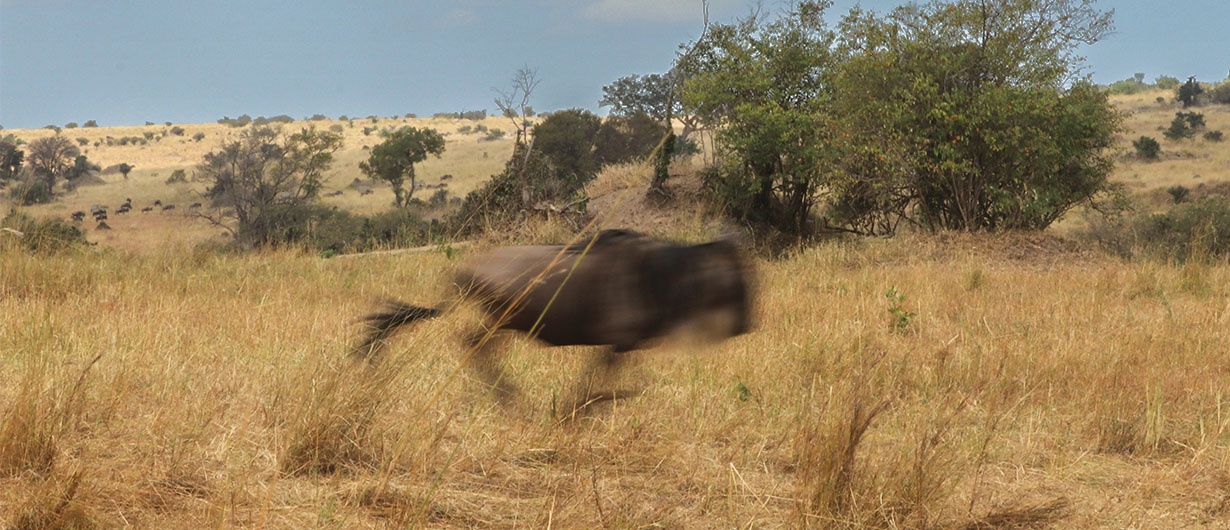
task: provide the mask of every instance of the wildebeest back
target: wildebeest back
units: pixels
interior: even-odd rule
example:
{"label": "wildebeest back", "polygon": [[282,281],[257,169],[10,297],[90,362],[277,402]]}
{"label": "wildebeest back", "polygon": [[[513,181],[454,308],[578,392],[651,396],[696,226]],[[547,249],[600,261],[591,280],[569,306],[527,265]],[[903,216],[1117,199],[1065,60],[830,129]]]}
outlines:
{"label": "wildebeest back", "polygon": [[495,326],[529,332],[550,345],[613,345],[618,349],[635,349],[644,341],[667,334],[677,325],[714,312],[730,313],[728,328],[717,334],[726,337],[747,331],[750,300],[743,264],[738,252],[729,242],[717,242],[686,247],[655,241],[631,232],[607,231],[592,242],[568,246],[530,246],[497,248],[477,258],[458,274],[458,282],[483,303]]}

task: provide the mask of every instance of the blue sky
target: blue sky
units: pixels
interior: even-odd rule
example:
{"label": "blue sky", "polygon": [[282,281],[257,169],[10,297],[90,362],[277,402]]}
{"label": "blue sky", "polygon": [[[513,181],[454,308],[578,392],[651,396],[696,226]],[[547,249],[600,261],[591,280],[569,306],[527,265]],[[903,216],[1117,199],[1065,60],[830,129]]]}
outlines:
{"label": "blue sky", "polygon": [[[188,123],[211,122],[224,116],[386,116],[495,108],[496,89],[508,89],[515,72],[524,65],[536,70],[541,81],[530,102],[537,111],[582,107],[597,111],[602,86],[622,76],[666,71],[679,44],[695,38],[701,31],[701,0],[280,0],[0,0],[0,127],[29,128],[95,120],[102,126],[171,122]],[[1098,8],[1115,10],[1116,33],[1084,52],[1095,81],[1104,84],[1143,72],[1150,81],[1162,74],[1217,82],[1230,74],[1230,57],[1222,43],[1230,16],[1230,3],[1225,0],[1179,0],[1163,4],[1145,0],[1100,0]],[[727,23],[748,12],[754,1],[710,0],[710,20]],[[863,8],[882,12],[904,2],[897,0],[862,0]],[[833,24],[857,1],[837,0],[826,18]],[[763,0],[764,9],[777,9],[778,0]]]}

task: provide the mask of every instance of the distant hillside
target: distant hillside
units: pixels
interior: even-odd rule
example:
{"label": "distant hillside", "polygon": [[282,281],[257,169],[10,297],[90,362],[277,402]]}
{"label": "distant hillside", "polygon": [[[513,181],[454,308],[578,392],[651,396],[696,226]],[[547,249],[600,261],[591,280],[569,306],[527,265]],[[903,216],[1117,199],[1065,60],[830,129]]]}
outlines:
{"label": "distant hillside", "polygon": [[[197,242],[218,236],[222,230],[186,212],[183,207],[200,201],[206,183],[191,182],[192,171],[208,152],[218,149],[224,140],[235,138],[242,129],[217,123],[211,124],[165,124],[129,127],[80,127],[60,130],[60,134],[72,140],[90,160],[104,168],[94,185],[83,185],[53,203],[27,208],[30,215],[67,217],[74,211],[87,211],[91,205],[117,206],[130,198],[135,212],[107,219],[110,230],[96,230],[94,224],[86,222],[90,241],[131,250],[146,249],[168,243]],[[350,185],[357,179],[366,180],[357,165],[368,158],[368,148],[381,142],[379,132],[407,126],[434,128],[446,136],[446,150],[440,158],[431,157],[416,167],[420,179],[430,185],[444,185],[452,197],[463,197],[502,169],[514,146],[510,135],[499,136],[491,131],[511,132],[512,125],[507,118],[488,117],[482,120],[434,118],[396,118],[296,121],[284,127],[314,127],[343,134],[343,145],[335,157],[321,202],[364,215],[387,210],[393,202],[393,193],[386,184],[368,183],[374,193],[362,196]],[[26,142],[58,133],[51,129],[7,129],[0,132]],[[170,184],[166,182],[175,170],[184,170],[190,182]],[[115,168],[123,162],[135,167],[126,180]],[[160,206],[143,214],[142,208],[153,208],[156,200],[160,205],[175,204],[180,207],[163,212]]]}
{"label": "distant hillside", "polygon": [[[76,127],[58,132],[82,146],[83,154],[104,168],[95,185],[84,185],[54,203],[28,208],[31,215],[68,217],[71,212],[86,210],[94,204],[115,206],[131,198],[136,210],[132,216],[110,220],[111,231],[99,231],[87,223],[92,242],[136,250],[171,243],[202,241],[219,235],[222,230],[180,210],[139,212],[155,203],[187,205],[199,201],[205,183],[167,184],[167,178],[177,169],[190,174],[205,154],[242,130],[228,125],[214,124],[167,124],[132,127]],[[488,140],[491,130],[512,131],[506,118],[489,117],[482,120],[431,118],[396,118],[295,121],[286,127],[314,127],[341,133],[345,138],[326,183],[324,203],[365,215],[387,210],[394,198],[388,186],[369,183],[374,193],[360,196],[351,185],[356,179],[365,180],[357,165],[368,157],[366,149],[380,141],[378,132],[408,126],[435,128],[447,137],[447,149],[441,159],[430,158],[418,167],[419,176],[428,184],[445,184],[451,196],[462,197],[501,170],[513,147],[510,136]],[[1174,101],[1174,91],[1154,91],[1111,96],[1112,103],[1125,112],[1124,129],[1120,136],[1113,180],[1126,184],[1141,205],[1163,207],[1169,195],[1166,190],[1179,186],[1190,189],[1193,197],[1209,193],[1230,193],[1230,143],[1206,140],[1201,133],[1191,139],[1169,140],[1162,134],[1181,109]],[[657,210],[643,206],[636,192],[645,187],[647,174],[638,168],[620,167],[610,169],[589,187],[593,200],[590,206],[610,222],[656,232],[675,230],[704,216],[695,200],[677,201],[685,207],[678,211]],[[1186,109],[1203,115],[1206,131],[1230,131],[1230,106],[1213,104]],[[675,167],[676,182],[690,198],[696,192],[695,165],[685,164]],[[1138,157],[1132,143],[1144,135],[1158,141],[1162,149],[1156,161]],[[57,133],[51,129],[3,130],[26,142]],[[123,162],[136,166],[127,179],[113,169]],[[1071,220],[1056,227],[1062,231]],[[683,232],[699,230],[695,225]]]}

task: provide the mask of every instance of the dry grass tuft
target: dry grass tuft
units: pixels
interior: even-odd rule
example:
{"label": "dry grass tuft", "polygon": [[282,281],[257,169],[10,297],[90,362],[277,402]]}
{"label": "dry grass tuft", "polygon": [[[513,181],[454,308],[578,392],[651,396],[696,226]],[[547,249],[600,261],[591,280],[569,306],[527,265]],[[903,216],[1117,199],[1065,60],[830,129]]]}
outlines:
{"label": "dry grass tuft", "polygon": [[73,421],[81,414],[80,392],[90,370],[102,355],[98,354],[81,370],[74,384],[67,386],[48,371],[52,370],[46,358],[34,359],[24,372],[18,391],[10,406],[0,418],[0,476],[13,476],[28,473],[43,474],[52,470],[59,452],[58,439],[69,429],[73,428]]}
{"label": "dry grass tuft", "polygon": [[43,480],[31,489],[26,501],[17,506],[12,524],[8,528],[15,530],[86,530],[100,527],[88,508],[79,500],[82,493],[82,472],[78,470],[65,477],[54,475]]}
{"label": "dry grass tuft", "polygon": [[337,367],[326,361],[294,381],[295,388],[286,390],[291,401],[279,419],[287,425],[285,448],[278,461],[283,472],[295,475],[330,474],[346,470],[371,470],[378,466],[384,453],[381,433],[372,431],[378,419],[388,412],[393,396],[391,386],[396,380],[397,370],[388,364],[373,366],[354,365]]}
{"label": "dry grass tuft", "polygon": [[1061,497],[1045,503],[1026,506],[1014,506],[996,510],[963,527],[963,530],[1025,530],[1049,528],[1066,518],[1070,517],[1072,512],[1072,504],[1069,499]]}

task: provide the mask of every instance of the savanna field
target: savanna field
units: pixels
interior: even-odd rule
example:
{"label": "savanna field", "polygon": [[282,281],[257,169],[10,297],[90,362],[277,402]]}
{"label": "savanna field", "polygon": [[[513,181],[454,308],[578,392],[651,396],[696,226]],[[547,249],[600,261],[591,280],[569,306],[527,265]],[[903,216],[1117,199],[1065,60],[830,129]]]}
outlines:
{"label": "savanna field", "polygon": [[[1083,528],[1230,528],[1230,265],[1215,261],[1180,261],[1106,253],[1086,238],[1093,214],[1077,211],[1048,232],[1020,234],[904,234],[889,239],[843,239],[756,261],[756,330],[718,345],[677,341],[636,354],[616,385],[626,396],[574,421],[562,421],[564,402],[597,350],[582,347],[546,349],[521,338],[507,342],[507,375],[524,393],[512,407],[498,404],[467,368],[463,340],[478,314],[467,308],[407,329],[389,344],[385,363],[370,368],[351,364],[345,356],[362,332],[356,320],[390,296],[429,306],[449,296],[452,269],[475,247],[507,242],[567,242],[575,231],[565,222],[546,221],[489,241],[333,258],[289,250],[232,254],[199,244],[220,238],[222,230],[180,209],[114,216],[109,232],[86,227],[94,247],[51,254],[28,253],[0,232],[0,522],[6,528]],[[87,137],[89,158],[105,167],[127,161],[137,167],[127,178],[113,172],[50,205],[25,208],[27,215],[64,217],[95,204],[199,201],[200,183],[165,183],[174,169],[190,169],[229,129],[218,125],[183,125],[188,134],[138,146],[92,146],[93,139],[161,130],[163,126],[64,130],[70,138]],[[1230,180],[1230,148],[1201,139],[1162,143],[1161,161],[1134,159],[1130,142],[1143,134],[1157,137],[1176,111],[1147,94],[1114,100],[1128,115],[1114,179],[1127,185],[1139,209],[1162,208],[1177,184],[1200,194]],[[590,185],[600,223],[693,242],[716,234],[713,223],[692,207],[665,210],[639,202],[649,171],[620,166]],[[429,184],[451,173],[450,193],[463,194],[503,167],[512,140],[480,141],[452,122],[417,120],[448,133],[448,151],[419,170]],[[387,186],[361,197],[350,186],[369,139],[348,127],[327,188],[338,207],[370,212],[387,208],[393,197]],[[1230,130],[1230,112],[1217,105],[1201,108],[1210,129]],[[676,168],[682,189],[695,168],[685,163]],[[29,141],[52,131],[9,131]]]}

